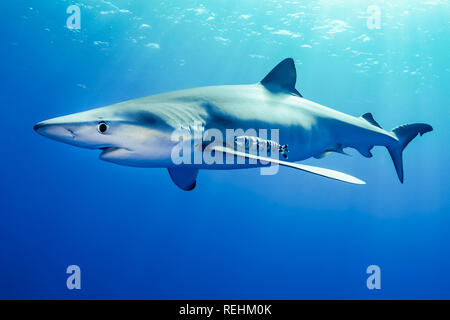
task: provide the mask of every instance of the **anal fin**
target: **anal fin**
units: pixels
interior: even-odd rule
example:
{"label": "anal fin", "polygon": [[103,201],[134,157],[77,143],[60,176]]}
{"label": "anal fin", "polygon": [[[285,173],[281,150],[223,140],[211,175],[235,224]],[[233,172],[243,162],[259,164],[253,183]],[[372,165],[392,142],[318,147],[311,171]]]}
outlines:
{"label": "anal fin", "polygon": [[373,156],[371,152],[371,148],[372,150],[373,146],[368,146],[366,147],[361,147],[357,149],[358,152],[365,157],[370,158]]}

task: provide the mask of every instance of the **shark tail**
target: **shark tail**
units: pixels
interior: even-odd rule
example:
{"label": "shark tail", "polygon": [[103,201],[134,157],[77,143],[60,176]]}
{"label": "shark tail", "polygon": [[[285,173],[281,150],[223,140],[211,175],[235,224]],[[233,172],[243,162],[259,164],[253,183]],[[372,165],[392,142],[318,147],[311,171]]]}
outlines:
{"label": "shark tail", "polygon": [[425,133],[432,131],[433,129],[430,125],[422,123],[415,123],[413,124],[409,124],[401,125],[393,129],[392,128],[392,132],[398,140],[398,141],[390,145],[386,146],[393,161],[399,179],[402,184],[404,179],[402,154],[405,147],[419,134],[422,136]]}

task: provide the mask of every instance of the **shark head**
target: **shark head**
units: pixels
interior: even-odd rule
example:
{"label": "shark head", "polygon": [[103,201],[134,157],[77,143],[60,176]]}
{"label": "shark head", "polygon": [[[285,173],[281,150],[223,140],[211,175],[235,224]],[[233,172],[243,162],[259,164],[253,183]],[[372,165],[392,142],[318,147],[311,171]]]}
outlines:
{"label": "shark head", "polygon": [[170,157],[170,129],[166,122],[155,114],[145,110],[135,110],[113,106],[105,107],[46,120],[38,123],[33,127],[36,132],[48,138],[78,147],[101,150],[100,159],[124,165],[141,167],[163,165]]}

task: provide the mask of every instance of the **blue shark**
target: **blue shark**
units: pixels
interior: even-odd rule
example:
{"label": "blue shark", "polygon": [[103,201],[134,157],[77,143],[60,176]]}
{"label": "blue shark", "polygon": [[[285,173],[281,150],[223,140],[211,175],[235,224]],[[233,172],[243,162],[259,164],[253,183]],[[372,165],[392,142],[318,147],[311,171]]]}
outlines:
{"label": "blue shark", "polygon": [[[343,153],[345,148],[354,148],[365,157],[372,157],[371,149],[375,146],[385,146],[392,158],[400,183],[404,180],[402,153],[404,149],[417,135],[432,131],[432,127],[424,123],[405,124],[390,130],[383,129],[369,112],[357,117],[340,112],[306,99],[295,89],[297,74],[293,59],[287,58],[274,67],[260,82],[246,85],[233,85],[202,87],[165,93],[127,101],[99,108],[46,120],[35,124],[34,129],[41,135],[64,143],[84,148],[101,150],[100,159],[121,165],[148,168],[167,168],[174,183],[183,190],[191,190],[195,188],[199,170],[214,169],[234,169],[281,165],[348,183],[361,184],[365,182],[348,174],[329,169],[296,163],[312,157],[321,158],[332,152]],[[247,163],[190,163],[174,164],[173,151],[181,142],[173,137],[173,132],[183,128],[191,132],[195,126],[200,126],[203,132],[214,128],[225,135],[228,129],[257,130],[279,130],[278,141],[274,141],[269,138],[254,140],[272,147],[272,154],[283,155],[282,159],[236,149],[235,145],[224,143],[208,149],[203,143],[196,147],[203,153],[214,153],[247,159]],[[252,141],[252,136],[240,136],[242,141]]]}

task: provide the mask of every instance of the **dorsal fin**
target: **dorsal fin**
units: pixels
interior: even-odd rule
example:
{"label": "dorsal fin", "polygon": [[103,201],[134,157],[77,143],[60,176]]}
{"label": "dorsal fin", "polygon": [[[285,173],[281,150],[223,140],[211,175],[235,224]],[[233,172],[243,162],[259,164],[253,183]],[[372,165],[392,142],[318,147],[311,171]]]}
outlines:
{"label": "dorsal fin", "polygon": [[286,58],[271,70],[261,82],[262,85],[266,87],[268,90],[276,93],[284,91],[297,95],[301,97],[303,96],[295,89],[296,79],[296,70],[294,62],[292,58]]}
{"label": "dorsal fin", "polygon": [[381,128],[382,128],[373,117],[374,116],[370,113],[366,113],[361,116],[361,118],[362,118],[373,125],[378,127]]}

